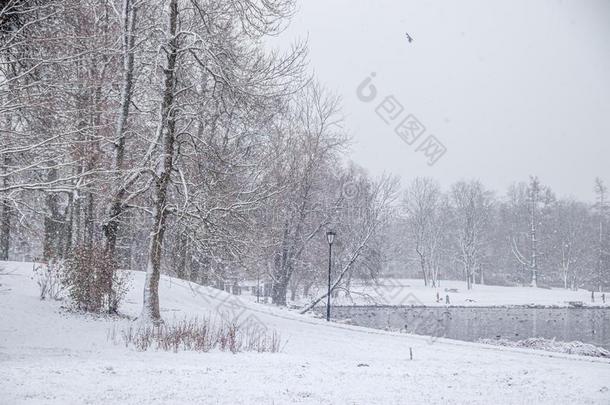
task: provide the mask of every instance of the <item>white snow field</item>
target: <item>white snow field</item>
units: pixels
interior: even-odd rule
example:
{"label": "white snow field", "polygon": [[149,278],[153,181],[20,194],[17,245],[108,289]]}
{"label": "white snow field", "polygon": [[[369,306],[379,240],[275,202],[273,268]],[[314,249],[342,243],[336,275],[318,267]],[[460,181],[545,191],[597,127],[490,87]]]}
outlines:
{"label": "white snow field", "polygon": [[[439,288],[425,287],[422,279],[380,279],[377,284],[354,284],[350,290],[354,291],[349,299],[342,297],[336,300],[336,304],[347,305],[412,305],[445,306],[445,297],[449,295],[450,306],[508,306],[513,305],[568,306],[572,303],[580,303],[584,306],[605,306],[610,307],[610,292],[605,292],[606,302],[602,302],[601,293],[595,291],[595,302],[591,301],[591,291],[580,289],[575,291],[557,288],[510,287],[475,284],[471,290],[467,289],[466,281],[442,280]],[[437,291],[441,300],[437,303],[436,298]]]}
{"label": "white snow field", "polygon": [[[201,316],[221,310],[259,321],[267,327],[279,331],[286,343],[282,353],[178,352],[138,351],[108,342],[107,333],[112,326],[126,327],[131,321],[72,314],[61,308],[62,302],[39,301],[36,282],[31,280],[31,264],[2,263],[6,274],[0,277],[0,404],[13,404],[350,404],[610,404],[610,360],[521,349],[498,347],[440,339],[432,342],[427,338],[331,323],[268,306],[239,302],[238,298],[213,289],[194,286],[182,281],[162,276],[160,295],[163,316],[167,322],[185,317]],[[143,274],[135,272],[133,286],[121,311],[135,317],[140,309]],[[409,348],[413,349],[414,360],[409,360]]]}

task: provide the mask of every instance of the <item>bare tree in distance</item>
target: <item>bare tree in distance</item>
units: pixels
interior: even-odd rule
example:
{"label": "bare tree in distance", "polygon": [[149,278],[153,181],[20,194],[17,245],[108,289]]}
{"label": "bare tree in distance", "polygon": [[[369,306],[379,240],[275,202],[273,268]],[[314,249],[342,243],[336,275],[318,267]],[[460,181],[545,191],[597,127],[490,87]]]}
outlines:
{"label": "bare tree in distance", "polygon": [[540,238],[541,212],[541,206],[547,207],[554,199],[552,192],[546,187],[542,186],[537,176],[530,176],[530,181],[527,190],[527,196],[528,234],[528,244],[529,258],[524,254],[517,244],[515,237],[511,237],[512,251],[514,256],[520,264],[528,268],[531,276],[530,282],[530,286],[534,287],[538,286],[540,259],[541,255],[539,246]]}
{"label": "bare tree in distance", "polygon": [[597,271],[597,280],[598,291],[601,292],[603,288],[603,272],[607,262],[607,258],[609,254],[605,242],[605,230],[604,228],[606,219],[607,199],[607,195],[608,189],[601,178],[597,177],[595,180],[596,206],[598,215],[598,225],[599,229],[598,238],[598,248]]}
{"label": "bare tree in distance", "polygon": [[454,184],[451,191],[452,201],[457,228],[456,241],[459,248],[459,259],[463,266],[468,289],[471,289],[475,279],[475,270],[480,268],[483,252],[483,243],[487,238],[484,233],[488,224],[492,201],[490,192],[486,191],[483,186],[479,181],[474,181],[466,182],[462,181]]}
{"label": "bare tree in distance", "polygon": [[424,283],[433,287],[437,285],[437,259],[443,248],[443,230],[444,216],[447,206],[445,202],[446,198],[441,191],[439,183],[431,178],[424,178],[418,177],[412,181],[403,194],[402,207],[406,217],[406,223],[412,240]]}
{"label": "bare tree in distance", "polygon": [[[383,224],[388,218],[392,204],[396,200],[399,182],[395,177],[384,175],[378,180],[374,182],[368,195],[366,206],[359,213],[361,219],[358,228],[353,230],[355,233],[342,236],[349,238],[343,250],[343,256],[342,260],[336,260],[341,264],[331,284],[330,294],[339,286],[362,257],[367,248]],[[313,308],[328,296],[328,290],[315,299],[301,310],[301,314],[307,312]]]}

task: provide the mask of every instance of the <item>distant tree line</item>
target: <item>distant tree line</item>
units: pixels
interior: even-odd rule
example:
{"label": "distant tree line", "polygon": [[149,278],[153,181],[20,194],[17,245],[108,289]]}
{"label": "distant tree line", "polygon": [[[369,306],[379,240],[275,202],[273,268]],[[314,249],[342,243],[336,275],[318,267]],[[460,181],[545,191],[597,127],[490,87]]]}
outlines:
{"label": "distant tree line", "polygon": [[502,195],[497,195],[475,180],[458,182],[445,191],[441,190],[439,183],[429,178],[416,178],[407,186],[388,230],[393,241],[388,263],[389,273],[395,276],[416,276],[424,279],[426,285],[437,286],[444,279],[458,279],[466,281],[469,289],[476,283],[509,285],[560,286],[567,289],[587,288],[600,291],[610,285],[610,242],[608,226],[608,189],[598,177],[592,185],[593,203],[557,198],[550,188],[542,184],[537,177],[531,176],[528,182],[515,183]]}

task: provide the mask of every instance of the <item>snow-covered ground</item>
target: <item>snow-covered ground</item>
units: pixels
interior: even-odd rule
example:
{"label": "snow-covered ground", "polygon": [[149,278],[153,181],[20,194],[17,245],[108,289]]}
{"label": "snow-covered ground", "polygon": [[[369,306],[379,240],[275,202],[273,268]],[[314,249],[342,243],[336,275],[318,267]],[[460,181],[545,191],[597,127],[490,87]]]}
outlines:
{"label": "snow-covered ground", "polygon": [[[425,287],[422,279],[382,279],[376,284],[356,284],[350,289],[355,292],[349,298],[341,297],[335,300],[335,304],[346,305],[367,305],[371,304],[384,305],[411,305],[444,306],[448,294],[450,306],[495,306],[518,305],[567,306],[572,302],[581,303],[585,306],[610,306],[610,293],[606,292],[606,303],[602,302],[601,293],[595,292],[595,303],[591,299],[591,291],[581,289],[574,291],[558,288],[509,287],[482,285],[475,285],[469,291],[465,282],[450,280],[441,282],[441,286],[437,288]],[[441,300],[437,303],[437,292]]]}
{"label": "snow-covered ground", "polygon": [[[466,404],[610,404],[610,360],[599,359],[438,339],[431,344],[427,338],[324,322],[286,310],[251,303],[217,290],[194,286],[185,281],[162,277],[160,295],[163,316],[167,320],[218,313],[253,321],[279,332],[286,343],[282,353],[252,353],[140,352],[109,343],[106,336],[112,327],[123,328],[131,321],[100,318],[70,313],[60,308],[61,302],[39,301],[36,283],[31,278],[31,264],[4,263],[5,270],[13,274],[0,276],[0,404],[104,404],[108,403],[151,404],[435,404],[439,403]],[[130,316],[136,316],[140,310],[143,273],[134,273],[133,287],[122,310]],[[409,347],[413,350],[414,359],[409,361]]]}

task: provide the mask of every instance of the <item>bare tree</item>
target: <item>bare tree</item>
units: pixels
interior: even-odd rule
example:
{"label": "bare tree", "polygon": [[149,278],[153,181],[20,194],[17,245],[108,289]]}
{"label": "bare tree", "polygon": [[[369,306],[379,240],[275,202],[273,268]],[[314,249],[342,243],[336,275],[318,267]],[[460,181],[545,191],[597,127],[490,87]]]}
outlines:
{"label": "bare tree", "polygon": [[531,287],[537,287],[539,259],[538,242],[538,230],[539,220],[538,216],[539,210],[539,205],[542,199],[542,189],[539,181],[537,177],[532,176],[528,187],[527,194],[529,237],[529,259],[526,258],[519,248],[513,236],[512,241],[512,248],[514,256],[523,266],[527,266],[530,270],[531,274]]}
{"label": "bare tree", "polygon": [[[224,2],[205,4],[193,0],[187,8],[177,1],[171,1],[167,13],[167,28],[161,41],[164,54],[161,98],[154,140],[151,144],[154,167],[149,172],[152,181],[150,213],[153,219],[150,233],[142,321],[160,321],[158,286],[161,269],[162,246],[167,225],[167,217],[171,214],[201,223],[209,229],[211,223],[209,214],[216,211],[235,212],[258,201],[256,197],[222,202],[227,205],[205,210],[206,201],[191,199],[196,174],[189,158],[190,153],[199,154],[199,150],[206,149],[205,130],[211,130],[214,134],[219,125],[224,128],[224,145],[239,145],[239,141],[231,141],[236,134],[246,133],[254,135],[256,130],[251,131],[245,118],[253,105],[272,109],[281,97],[295,93],[300,85],[303,51],[300,47],[281,57],[276,54],[267,55],[261,51],[259,38],[277,31],[291,3],[284,1],[259,3],[249,1],[230,4],[228,8]],[[211,106],[216,113],[209,115],[198,108]],[[243,47],[243,41],[249,41],[254,47]],[[203,77],[205,86],[194,85]],[[226,24],[226,18],[233,19],[235,24]],[[242,128],[236,128],[237,124],[245,124]],[[218,8],[217,13],[212,13],[214,7]]]}
{"label": "bare tree", "polygon": [[553,207],[554,231],[553,253],[557,258],[553,261],[558,263],[560,270],[564,288],[577,289],[581,278],[581,274],[586,266],[588,261],[587,254],[590,238],[591,223],[589,211],[586,205],[573,200],[562,200],[556,202]]}
{"label": "bare tree", "polygon": [[279,305],[285,305],[288,285],[297,265],[312,239],[322,231],[330,218],[325,211],[335,205],[341,197],[336,191],[332,193],[334,201],[325,201],[324,175],[329,166],[346,142],[346,138],[340,126],[341,118],[338,113],[338,99],[324,91],[322,87],[316,84],[310,84],[300,93],[284,127],[279,130],[283,133],[280,150],[288,152],[279,158],[274,169],[274,182],[282,191],[275,200],[275,225],[277,232],[273,243],[277,246],[274,255],[274,269],[271,275],[273,282],[273,302]]}
{"label": "bare tree", "polygon": [[[122,0],[120,32],[121,42],[121,51],[120,56],[122,60],[121,69],[121,89],[118,115],[116,129],[116,134],[112,143],[112,158],[111,173],[120,174],[124,173],[126,149],[126,139],[127,125],[131,109],[135,75],[134,68],[136,31],[138,10],[138,5],[134,4],[134,0]],[[125,208],[125,202],[127,191],[139,176],[135,173],[129,176],[125,182],[119,179],[115,182],[119,186],[112,190],[107,217],[103,225],[105,240],[105,248],[108,254],[113,256],[115,252],[120,217]]]}
{"label": "bare tree", "polygon": [[[397,179],[389,176],[385,176],[373,183],[370,190],[367,194],[367,198],[366,204],[357,212],[360,219],[359,224],[357,229],[352,229],[352,233],[348,233],[345,237],[349,238],[343,249],[339,263],[342,263],[331,284],[330,294],[338,288],[353,268],[363,257],[367,249],[384,223],[389,217],[390,209],[396,198],[398,189],[398,183]],[[328,291],[326,291],[301,310],[301,313],[305,313],[313,308],[328,296]]]}
{"label": "bare tree", "polygon": [[472,285],[475,281],[475,271],[480,267],[482,259],[484,241],[487,239],[485,233],[488,223],[492,201],[490,193],[483,188],[482,184],[478,181],[472,181],[470,182],[459,182],[454,185],[451,192],[453,208],[455,211],[455,218],[457,230],[456,235],[456,240],[459,251],[459,259],[463,266],[468,289],[472,289]]}
{"label": "bare tree", "polygon": [[443,195],[437,182],[429,178],[416,178],[405,191],[402,201],[402,206],[406,216],[406,221],[425,285],[437,286],[438,268],[440,261],[439,255],[443,253],[443,242],[444,228],[447,219],[445,215],[447,210],[446,199]]}
{"label": "bare tree", "polygon": [[596,282],[598,287],[598,291],[602,292],[603,286],[603,273],[606,262],[606,258],[608,255],[607,247],[605,244],[605,238],[604,227],[606,218],[607,198],[606,198],[608,190],[601,178],[595,178],[595,191],[597,200],[596,205],[598,216],[599,233],[598,242],[597,278]]}

